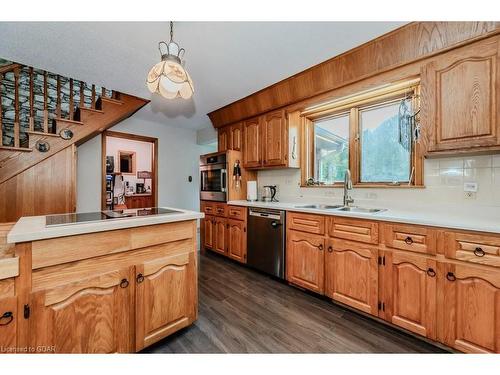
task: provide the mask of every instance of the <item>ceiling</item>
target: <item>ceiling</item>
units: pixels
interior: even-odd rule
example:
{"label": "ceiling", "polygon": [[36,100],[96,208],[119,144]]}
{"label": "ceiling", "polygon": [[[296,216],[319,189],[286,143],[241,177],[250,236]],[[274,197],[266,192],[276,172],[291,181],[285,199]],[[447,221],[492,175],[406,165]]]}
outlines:
{"label": "ceiling", "polygon": [[404,24],[396,22],[179,22],[174,24],[174,38],[185,50],[186,68],[194,81],[195,93],[191,100],[176,99],[168,101],[156,95],[150,94],[144,83],[149,70],[160,58],[157,48],[158,42],[169,38],[169,22],[88,22],[70,23],[52,22],[40,23],[18,22],[0,22],[0,57],[138,96],[151,99],[151,103],[135,115],[140,119],[199,130],[211,125],[207,113],[370,40]]}

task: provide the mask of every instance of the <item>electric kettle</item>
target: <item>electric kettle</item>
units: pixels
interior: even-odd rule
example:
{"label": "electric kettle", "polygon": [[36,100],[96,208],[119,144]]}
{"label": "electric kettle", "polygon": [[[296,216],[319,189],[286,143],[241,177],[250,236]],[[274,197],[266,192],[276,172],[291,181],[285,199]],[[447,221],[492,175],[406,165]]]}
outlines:
{"label": "electric kettle", "polygon": [[265,185],[267,186],[263,186],[262,201],[267,202],[277,202],[276,198],[275,200],[276,192],[277,192],[276,185]]}

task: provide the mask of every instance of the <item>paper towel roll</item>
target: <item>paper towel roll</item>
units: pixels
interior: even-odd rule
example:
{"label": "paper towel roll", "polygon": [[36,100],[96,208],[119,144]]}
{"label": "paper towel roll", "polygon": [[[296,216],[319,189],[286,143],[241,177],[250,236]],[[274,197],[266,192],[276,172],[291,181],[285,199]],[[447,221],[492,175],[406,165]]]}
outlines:
{"label": "paper towel roll", "polygon": [[247,201],[257,201],[257,181],[247,181]]}

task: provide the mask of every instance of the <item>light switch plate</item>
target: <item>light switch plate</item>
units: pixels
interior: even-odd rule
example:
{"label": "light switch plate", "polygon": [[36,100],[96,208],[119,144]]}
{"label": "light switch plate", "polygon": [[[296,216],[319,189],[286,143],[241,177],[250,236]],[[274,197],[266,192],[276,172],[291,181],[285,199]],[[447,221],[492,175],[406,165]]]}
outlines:
{"label": "light switch plate", "polygon": [[465,182],[464,185],[464,192],[477,192],[478,188],[478,183],[476,182]]}

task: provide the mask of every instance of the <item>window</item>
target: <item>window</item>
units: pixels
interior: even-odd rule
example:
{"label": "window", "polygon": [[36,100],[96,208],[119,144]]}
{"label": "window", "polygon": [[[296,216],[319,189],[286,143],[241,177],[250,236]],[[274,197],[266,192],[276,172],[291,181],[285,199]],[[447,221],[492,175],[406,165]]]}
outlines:
{"label": "window", "polygon": [[[304,118],[305,157],[302,161],[302,184],[306,186],[317,185],[334,185],[343,183],[347,168],[351,171],[353,183],[358,186],[422,186],[422,153],[418,142],[411,142],[404,146],[399,142],[402,136],[399,124],[399,113],[401,104],[404,100],[410,114],[413,108],[418,108],[419,80],[413,80],[339,99],[307,109],[301,114]],[[409,138],[412,134],[406,134]]]}
{"label": "window", "polygon": [[349,146],[349,114],[342,115],[320,120],[314,122],[314,145],[315,149],[314,168],[314,179],[326,184],[332,184],[336,182],[343,181],[345,172],[348,168]]}

